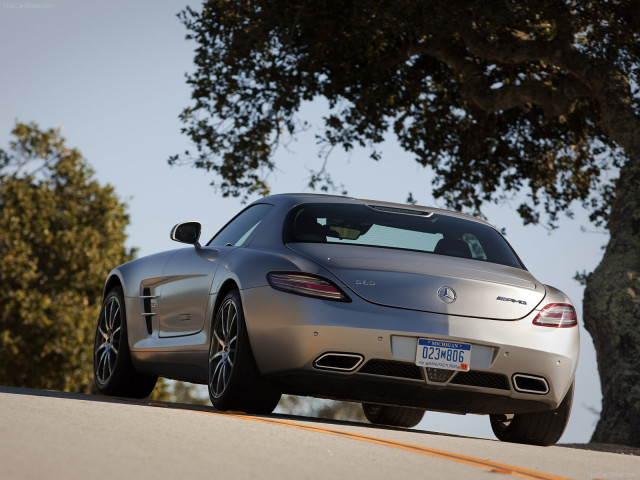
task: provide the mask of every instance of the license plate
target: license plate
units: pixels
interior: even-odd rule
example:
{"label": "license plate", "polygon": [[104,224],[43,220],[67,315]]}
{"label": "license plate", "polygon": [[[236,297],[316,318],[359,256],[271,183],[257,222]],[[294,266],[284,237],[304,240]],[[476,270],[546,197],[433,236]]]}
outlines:
{"label": "license plate", "polygon": [[416,365],[433,368],[452,370],[469,371],[470,367],[471,349],[471,345],[457,342],[443,341],[424,339],[419,339],[417,347],[416,358]]}

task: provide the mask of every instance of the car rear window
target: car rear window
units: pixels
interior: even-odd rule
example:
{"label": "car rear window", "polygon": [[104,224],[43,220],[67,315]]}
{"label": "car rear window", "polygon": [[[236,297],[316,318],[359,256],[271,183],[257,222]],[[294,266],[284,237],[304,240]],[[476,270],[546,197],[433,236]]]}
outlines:
{"label": "car rear window", "polygon": [[284,242],[328,243],[408,250],[472,259],[505,265],[518,268],[524,268],[520,260],[500,233],[491,227],[480,223],[452,216],[406,208],[344,204],[306,204],[295,207],[289,214],[285,223]]}

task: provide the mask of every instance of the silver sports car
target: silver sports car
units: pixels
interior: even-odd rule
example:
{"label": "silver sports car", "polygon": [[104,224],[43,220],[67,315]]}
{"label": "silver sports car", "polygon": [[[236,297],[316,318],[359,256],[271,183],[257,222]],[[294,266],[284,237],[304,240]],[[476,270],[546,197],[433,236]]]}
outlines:
{"label": "silver sports car", "polygon": [[268,196],[251,204],[224,226],[205,246],[199,243],[201,225],[196,222],[179,223],[171,232],[172,239],[192,246],[144,257],[115,268],[107,278],[95,337],[94,370],[97,388],[103,394],[142,398],[152,392],[158,376],[208,385],[211,402],[216,408],[265,414],[274,410],[282,393],[362,402],[365,415],[373,423],[405,427],[416,426],[426,410],[489,415],[495,436],[504,441],[551,445],[561,437],[570,415],[579,350],[579,334],[576,313],[567,295],[534,279],[502,235],[488,223],[466,215],[433,208],[323,195],[288,194]]}

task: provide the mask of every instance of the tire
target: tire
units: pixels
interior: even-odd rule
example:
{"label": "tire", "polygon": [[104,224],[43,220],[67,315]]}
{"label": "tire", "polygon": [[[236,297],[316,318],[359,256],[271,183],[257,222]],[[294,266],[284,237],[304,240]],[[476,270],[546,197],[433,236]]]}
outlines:
{"label": "tire", "polygon": [[133,398],[145,398],[153,391],[157,381],[157,377],[136,372],[132,364],[128,342],[126,315],[123,291],[120,287],[115,287],[105,297],[97,323],[94,345],[94,381],[99,393],[112,396],[119,396]]}
{"label": "tire", "polygon": [[260,374],[253,356],[247,332],[240,296],[238,290],[232,290],[225,296],[216,312],[212,326],[210,338],[208,374],[208,389],[212,405],[219,410],[231,410],[257,414],[269,414],[274,410],[280,400],[281,394],[277,388]]}
{"label": "tire", "polygon": [[363,403],[362,405],[365,416],[371,423],[390,426],[409,428],[416,426],[423,418],[425,411],[424,409],[405,407]]}
{"label": "tire", "polygon": [[565,397],[557,409],[541,412],[520,414],[490,415],[491,426],[495,435],[500,441],[545,446],[554,445],[561,437],[569,420],[574,393],[574,382],[570,388]]}

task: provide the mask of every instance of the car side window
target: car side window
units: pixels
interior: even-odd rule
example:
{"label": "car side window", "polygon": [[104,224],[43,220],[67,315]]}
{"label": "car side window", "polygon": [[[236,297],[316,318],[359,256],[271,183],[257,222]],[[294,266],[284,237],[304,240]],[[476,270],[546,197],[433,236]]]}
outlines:
{"label": "car side window", "polygon": [[207,245],[217,247],[224,246],[241,246],[274,206],[269,204],[257,204],[247,208],[241,212],[219,231]]}

